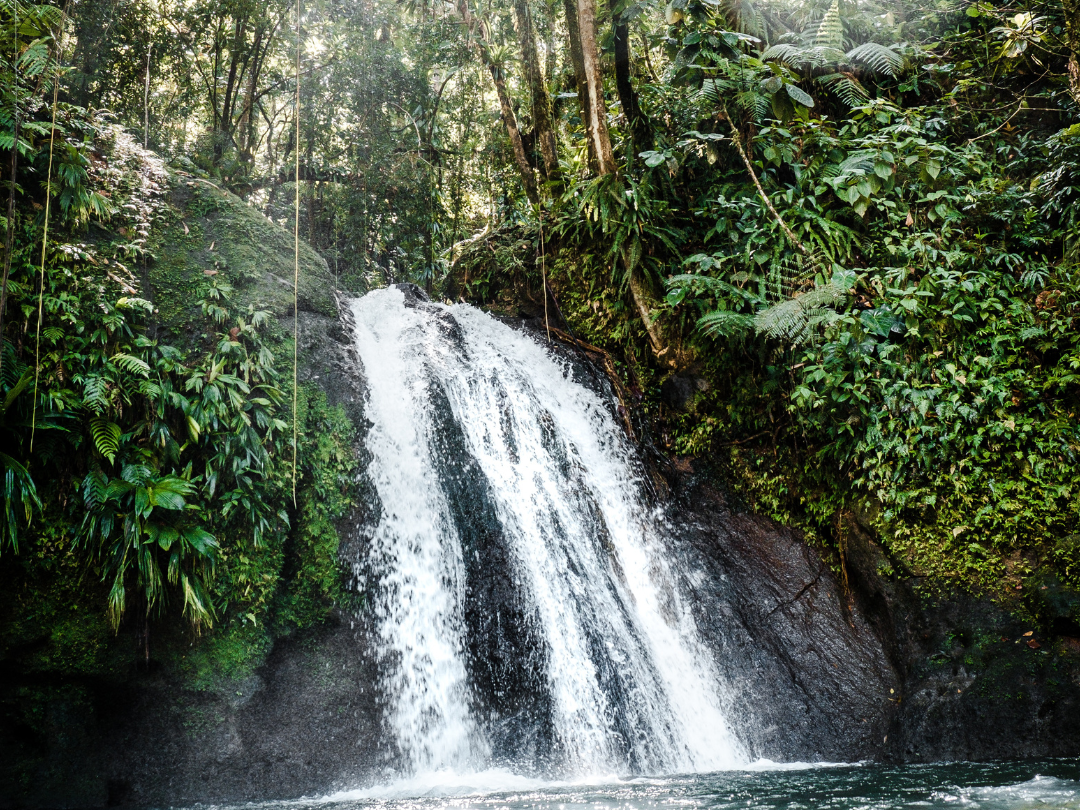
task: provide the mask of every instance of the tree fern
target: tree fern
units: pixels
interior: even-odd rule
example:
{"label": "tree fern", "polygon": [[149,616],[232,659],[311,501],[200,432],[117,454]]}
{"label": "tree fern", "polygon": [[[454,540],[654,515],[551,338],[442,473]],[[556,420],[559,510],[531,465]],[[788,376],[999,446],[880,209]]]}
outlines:
{"label": "tree fern", "polygon": [[894,77],[900,73],[904,66],[904,57],[892,47],[873,42],[867,42],[847,52],[846,57],[849,63],[865,68],[874,73]]}
{"label": "tree fern", "polygon": [[760,57],[763,61],[780,63],[808,78],[812,78],[849,107],[860,106],[871,96],[854,74],[856,68],[871,75],[895,77],[901,73],[905,65],[904,57],[895,47],[873,42],[862,43],[845,53],[843,49],[843,28],[837,0],[834,1],[811,36],[807,31],[801,38],[785,37],[765,50]]}
{"label": "tree fern", "polygon": [[844,32],[839,7],[839,0],[833,0],[821,21],[814,36],[814,43],[816,47],[841,50],[843,46]]}

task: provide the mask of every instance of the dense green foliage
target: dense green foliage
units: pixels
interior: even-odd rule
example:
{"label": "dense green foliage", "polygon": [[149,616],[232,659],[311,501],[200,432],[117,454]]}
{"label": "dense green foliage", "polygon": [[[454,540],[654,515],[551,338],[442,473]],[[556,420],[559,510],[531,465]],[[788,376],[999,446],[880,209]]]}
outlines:
{"label": "dense green foliage", "polygon": [[[717,471],[749,504],[806,530],[842,563],[850,514],[871,515],[900,573],[1003,597],[1037,574],[1080,586],[1080,327],[1080,122],[1080,15],[1075,2],[686,1],[599,4],[596,68],[579,65],[576,4],[306,2],[297,22],[294,5],[276,2],[78,2],[68,7],[3,3],[1,142],[12,214],[3,335],[2,564],[49,558],[93,569],[114,625],[137,603],[139,615],[173,607],[197,626],[305,625],[339,597],[334,520],[349,504],[353,460],[342,415],[305,390],[302,497],[292,504],[286,467],[290,400],[287,338],[271,317],[229,288],[258,275],[259,248],[214,247],[225,232],[251,240],[250,221],[197,194],[180,211],[166,204],[177,179],[241,195],[249,207],[291,228],[297,199],[300,236],[326,256],[338,287],[354,292],[406,278],[447,294],[542,309],[546,278],[574,330],[609,352],[661,449]],[[661,394],[671,377],[689,379],[697,393],[688,403]],[[316,428],[331,419],[336,440]],[[56,80],[56,138],[50,138]]]}
{"label": "dense green foliage", "polygon": [[[355,482],[351,424],[309,385],[300,392],[299,495],[291,501],[291,347],[268,313],[239,302],[240,294],[216,270],[199,272],[178,317],[164,323],[154,297],[156,251],[169,252],[160,232],[176,215],[168,203],[173,181],[160,161],[104,116],[61,99],[56,108],[56,138],[49,139],[53,110],[38,94],[52,89],[40,79],[58,71],[53,33],[61,18],[57,12],[20,6],[18,85],[12,64],[5,64],[6,120],[12,140],[18,121],[19,148],[9,246],[2,366],[3,426],[0,478],[4,485],[4,508],[0,517],[0,566],[5,584],[3,654],[12,657],[35,638],[57,659],[41,666],[67,671],[79,649],[105,650],[109,634],[105,624],[80,618],[75,641],[63,632],[67,602],[78,605],[80,615],[107,615],[112,632],[126,624],[148,644],[150,622],[183,615],[196,630],[219,626],[217,668],[255,664],[268,645],[245,642],[229,648],[227,639],[285,631],[321,620],[340,595],[335,519],[351,504]],[[267,239],[248,233],[254,252],[265,251]],[[175,315],[174,301],[161,304]]]}
{"label": "dense green foliage", "polygon": [[[552,273],[572,319],[587,339],[626,357],[630,386],[640,390],[665,446],[719,469],[745,500],[787,522],[798,524],[842,557],[846,519],[852,510],[875,515],[878,530],[901,567],[933,586],[1004,595],[1047,576],[1080,585],[1080,421],[1080,247],[1076,216],[1080,127],[1064,64],[1071,54],[1061,6],[874,7],[869,4],[725,5],[670,4],[664,26],[649,22],[643,7],[633,6],[645,42],[657,42],[647,70],[638,68],[640,105],[650,122],[653,149],[624,153],[620,178],[581,176],[555,208],[564,254]],[[626,285],[636,271],[653,286],[653,315],[668,341],[666,355],[647,339]],[[662,402],[659,384],[672,373],[696,376],[709,390],[681,409]],[[472,249],[467,270],[478,293],[489,295],[510,262]],[[536,230],[525,248],[505,244],[535,283]],[[624,117],[611,118],[612,139],[625,147],[633,135]]]}
{"label": "dense green foliage", "polygon": [[[1070,157],[1080,142],[1075,103],[1052,70],[1031,77],[1028,51],[1007,47],[987,53],[987,40],[1025,36],[1023,15],[1005,17],[988,6],[977,6],[928,30],[935,37],[905,50],[910,69],[884,71],[871,98],[849,98],[802,83],[822,110],[793,111],[785,122],[759,118],[752,93],[769,87],[754,56],[726,60],[712,79],[744,109],[744,122],[754,128],[754,165],[776,209],[808,251],[777,234],[778,218],[766,212],[742,178],[715,173],[691,214],[711,225],[701,236],[703,251],[685,258],[686,273],[668,281],[674,313],[691,306],[700,313],[699,328],[727,357],[707,360],[729,386],[744,386],[746,362],[732,368],[731,350],[756,352],[762,363],[738,398],[772,402],[751,413],[731,414],[683,439],[689,450],[713,439],[710,429],[736,439],[765,429],[785,455],[741,453],[741,463],[766,468],[761,485],[773,489],[782,477],[790,493],[776,503],[837,543],[836,514],[867,498],[880,510],[879,526],[892,551],[917,574],[997,594],[1037,572],[1077,582],[1076,531],[1080,521],[1080,429],[1075,410],[1080,399],[1080,271],[1073,197],[1080,177]],[[688,163],[701,136],[693,135],[681,155]],[[711,96],[706,77],[698,96]]]}

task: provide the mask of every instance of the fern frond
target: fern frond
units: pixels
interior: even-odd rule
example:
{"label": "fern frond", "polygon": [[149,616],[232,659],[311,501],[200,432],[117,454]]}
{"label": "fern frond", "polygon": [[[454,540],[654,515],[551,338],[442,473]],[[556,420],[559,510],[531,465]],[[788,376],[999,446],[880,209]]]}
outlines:
{"label": "fern frond", "polygon": [[753,321],[754,327],[759,334],[793,343],[804,342],[816,328],[834,321],[836,314],[829,309],[847,296],[849,278],[842,276],[802,294],[761,310],[755,315]]}
{"label": "fern frond", "polygon": [[741,110],[748,114],[756,122],[761,122],[769,113],[770,107],[768,98],[763,94],[750,90],[746,90],[735,96],[735,105]]}
{"label": "fern frond", "polygon": [[119,450],[119,446],[122,435],[120,427],[115,423],[102,416],[96,416],[91,419],[90,430],[95,446],[99,453],[112,463]]}
{"label": "fern frond", "polygon": [[697,328],[707,335],[722,337],[731,337],[744,334],[754,326],[754,320],[751,316],[729,311],[718,310],[708,313],[697,321]]}
{"label": "fern frond", "polygon": [[792,65],[800,64],[802,60],[802,55],[805,49],[797,44],[782,42],[770,46],[761,55],[762,61],[777,61],[785,64]]}
{"label": "fern frond", "polygon": [[90,376],[85,379],[83,383],[83,401],[86,406],[96,413],[100,413],[106,407],[107,403],[108,381],[104,378],[100,376]]}
{"label": "fern frond", "polygon": [[819,69],[838,65],[846,61],[846,54],[838,48],[819,46],[815,46],[804,51],[804,57],[806,65],[812,69]]}
{"label": "fern frond", "polygon": [[678,287],[684,285],[698,285],[710,294],[716,295],[721,294],[739,297],[745,297],[744,292],[737,287],[725,280],[711,276],[691,274],[681,274],[668,279],[666,283],[668,287]]}
{"label": "fern frond", "polygon": [[816,47],[842,49],[844,33],[839,7],[839,0],[833,0],[821,21],[815,34],[814,43]]}
{"label": "fern frond", "polygon": [[818,77],[818,82],[840,99],[845,104],[851,108],[863,105],[869,98],[869,93],[862,84],[852,77],[843,73],[835,73]]}
{"label": "fern frond", "polygon": [[815,46],[808,47],[787,43],[779,43],[771,46],[761,55],[762,61],[776,61],[798,71],[816,71],[824,68],[836,66],[847,62],[847,56],[843,51],[835,48]]}
{"label": "fern frond", "polygon": [[864,68],[875,74],[882,74],[893,77],[899,74],[904,66],[904,57],[892,47],[873,42],[867,42],[849,51],[846,56],[850,63]]}
{"label": "fern frond", "polygon": [[727,0],[721,5],[723,17],[732,30],[753,36],[763,40],[768,38],[768,24],[765,17],[750,0]]}
{"label": "fern frond", "polygon": [[148,376],[150,372],[150,367],[146,362],[141,359],[131,355],[123,353],[116,353],[111,359],[116,365],[129,373],[138,375],[144,377]]}

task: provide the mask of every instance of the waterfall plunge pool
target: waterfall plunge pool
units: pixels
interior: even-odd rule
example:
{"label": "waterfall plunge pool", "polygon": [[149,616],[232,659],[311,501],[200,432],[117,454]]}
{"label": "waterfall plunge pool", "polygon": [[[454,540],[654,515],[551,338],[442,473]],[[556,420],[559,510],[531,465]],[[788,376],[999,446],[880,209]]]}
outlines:
{"label": "waterfall plunge pool", "polygon": [[[868,765],[773,765],[765,763],[739,770],[682,776],[544,783],[499,770],[461,776],[445,772],[360,790],[343,792],[322,798],[242,806],[286,810],[543,810],[775,810],[903,810],[907,808],[971,808],[975,810],[1077,810],[1080,806],[1080,759],[1000,763],[961,763],[896,766]],[[216,806],[215,810],[233,810],[233,806]]]}

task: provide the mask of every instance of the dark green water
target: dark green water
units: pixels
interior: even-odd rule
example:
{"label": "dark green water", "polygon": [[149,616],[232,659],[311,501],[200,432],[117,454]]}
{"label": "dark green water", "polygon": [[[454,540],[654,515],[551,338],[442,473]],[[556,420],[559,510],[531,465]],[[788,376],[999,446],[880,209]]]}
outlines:
{"label": "dark green water", "polygon": [[258,807],[287,810],[514,810],[761,810],[777,808],[835,810],[899,810],[903,808],[969,808],[973,810],[1024,810],[1031,809],[1080,810],[1080,760],[1044,760],[1035,762],[980,764],[965,763],[893,767],[866,765],[746,770],[703,775],[615,780],[595,784],[543,783],[496,771],[472,776],[445,775],[343,793],[322,799],[262,804]]}

